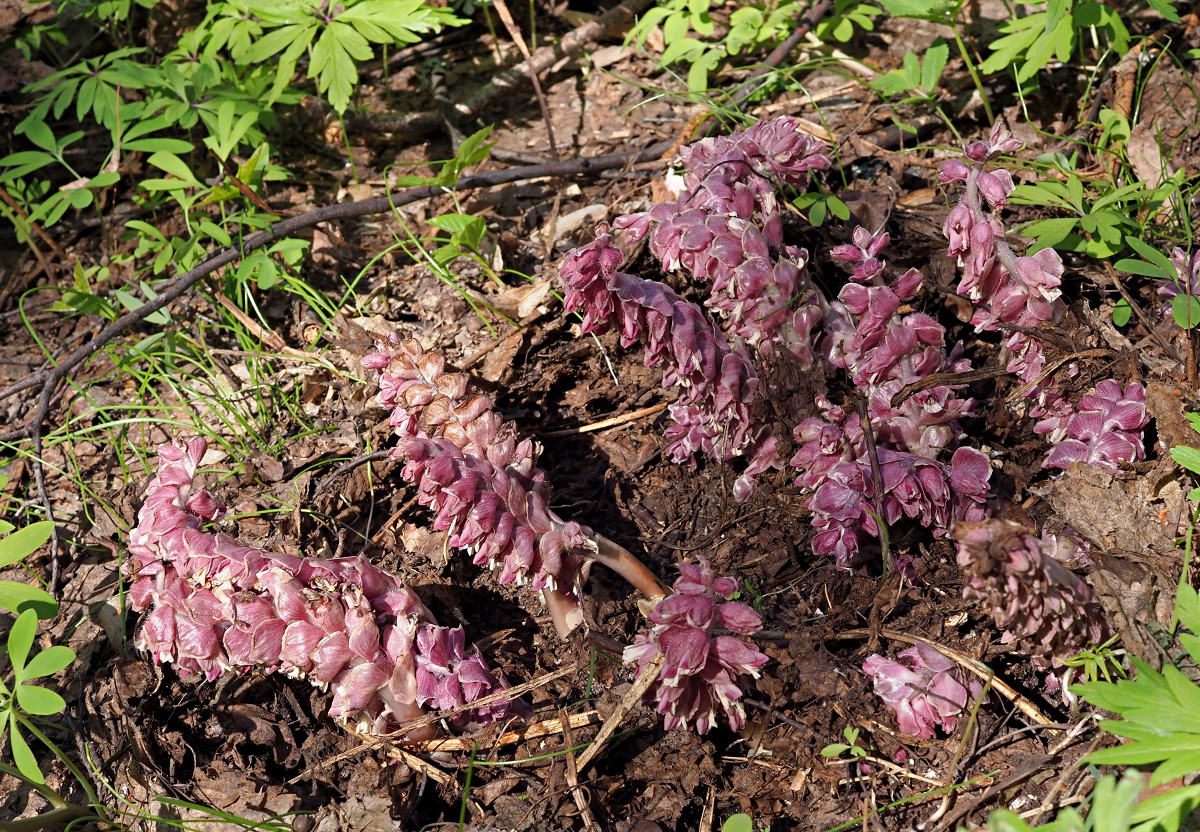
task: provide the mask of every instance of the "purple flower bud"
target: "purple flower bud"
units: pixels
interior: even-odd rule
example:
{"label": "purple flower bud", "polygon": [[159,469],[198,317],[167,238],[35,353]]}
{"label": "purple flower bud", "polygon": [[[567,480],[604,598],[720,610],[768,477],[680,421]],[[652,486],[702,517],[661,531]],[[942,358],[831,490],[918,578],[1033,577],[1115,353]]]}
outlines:
{"label": "purple flower bud", "polygon": [[995,208],[1005,205],[1008,197],[1015,187],[1011,174],[1002,168],[991,172],[980,172],[977,177],[977,185],[981,193],[991,206]]}
{"label": "purple flower bud", "polygon": [[1011,133],[1005,129],[998,120],[993,126],[990,136],[989,141],[991,148],[991,152],[995,154],[1004,154],[1013,153],[1021,149],[1023,143],[1012,137]]}
{"label": "purple flower bud", "polygon": [[970,167],[960,160],[953,159],[945,162],[939,167],[938,174],[938,180],[941,185],[948,185],[955,182],[965,182],[970,171]]}
{"label": "purple flower bud", "polygon": [[987,143],[980,141],[975,141],[968,144],[964,147],[964,152],[967,157],[973,161],[979,163],[987,161],[989,155],[990,147]]}

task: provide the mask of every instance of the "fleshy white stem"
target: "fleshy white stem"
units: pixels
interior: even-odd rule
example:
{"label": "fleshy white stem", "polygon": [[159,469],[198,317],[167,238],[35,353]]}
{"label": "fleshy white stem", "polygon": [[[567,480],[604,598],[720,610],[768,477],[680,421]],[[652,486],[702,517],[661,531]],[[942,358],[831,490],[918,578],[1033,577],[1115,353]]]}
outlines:
{"label": "fleshy white stem", "polygon": [[613,541],[598,533],[593,533],[592,538],[597,545],[597,551],[591,554],[592,559],[604,565],[624,578],[651,601],[656,601],[667,595],[670,591],[639,559],[626,549]]}

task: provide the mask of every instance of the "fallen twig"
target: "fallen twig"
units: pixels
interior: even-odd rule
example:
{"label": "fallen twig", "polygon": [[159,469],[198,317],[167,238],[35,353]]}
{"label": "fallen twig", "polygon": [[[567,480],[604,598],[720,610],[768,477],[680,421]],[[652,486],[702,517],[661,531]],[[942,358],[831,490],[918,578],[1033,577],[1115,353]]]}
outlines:
{"label": "fallen twig", "polygon": [[667,403],[660,403],[624,414],[607,418],[596,422],[581,426],[539,433],[540,438],[557,438],[597,431],[617,426],[659,413],[667,408]]}
{"label": "fallen twig", "polygon": [[534,68],[532,55],[521,31],[515,22],[504,0],[493,0],[493,5],[503,24],[526,61],[528,76],[533,85],[541,114],[547,130],[547,136],[551,157],[555,160],[559,160],[559,154],[555,139],[553,126],[548,107],[538,76],[538,71]]}
{"label": "fallen twig", "polygon": [[664,654],[659,653],[642,671],[613,712],[605,721],[604,725],[593,741],[577,759],[577,770],[582,771],[596,756],[619,726],[623,718],[642,698],[646,692],[658,678],[665,658]]}

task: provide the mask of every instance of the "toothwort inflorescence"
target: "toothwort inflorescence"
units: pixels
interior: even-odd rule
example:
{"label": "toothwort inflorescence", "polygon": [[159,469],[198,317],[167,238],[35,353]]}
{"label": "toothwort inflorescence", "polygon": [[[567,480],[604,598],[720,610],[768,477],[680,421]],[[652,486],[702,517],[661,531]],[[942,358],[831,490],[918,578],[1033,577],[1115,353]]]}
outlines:
{"label": "toothwort inflorescence", "polygon": [[489,399],[471,388],[466,374],[447,372],[442,354],[425,350],[417,340],[393,338],[377,342],[376,351],[363,358],[363,368],[380,372],[379,403],[393,412],[390,421],[399,440],[391,455],[406,462],[400,476],[418,486],[418,501],[436,512],[435,529],[450,532],[449,545],[470,551],[476,563],[498,570],[500,583],[527,584],[542,591],[550,612],[562,635],[577,625],[580,619],[576,585],[583,554],[594,553],[597,548],[588,531],[575,522],[563,520],[548,508],[549,486],[537,463],[538,447],[530,439],[518,439],[515,429],[495,412]]}
{"label": "toothwort inflorescence", "polygon": [[769,660],[748,639],[718,633],[718,627],[740,636],[749,636],[762,628],[761,616],[745,604],[729,600],[738,590],[737,582],[728,577],[715,578],[707,559],[700,557],[697,564],[679,564],[681,575],[673,585],[673,593],[660,600],[649,617],[652,627],[639,633],[633,644],[625,649],[623,659],[626,664],[636,664],[639,675],[660,653],[664,659],[660,675],[645,696],[664,717],[665,728],[690,727],[702,735],[715,725],[717,715],[722,713],[733,731],[745,723],[742,691],[737,682],[740,676],[759,676],[758,669]]}
{"label": "toothwort inflorescence", "polygon": [[958,544],[958,563],[967,579],[963,592],[965,598],[979,600],[990,610],[996,625],[1004,630],[1003,641],[1028,652],[1035,667],[1045,669],[1093,644],[1102,644],[1112,634],[1106,619],[1089,585],[1052,556],[1060,545],[1050,536],[1036,537],[1019,524],[1000,520],[988,520],[981,522],[962,522],[955,526],[953,535]]}
{"label": "toothwort inflorescence", "polygon": [[[1022,383],[1025,398],[1032,400],[1029,415],[1038,420],[1034,430],[1059,447],[1072,422],[1088,436],[1072,436],[1072,440],[1090,442],[1097,451],[1083,455],[1073,443],[1060,453],[1057,448],[1043,464],[1047,467],[1066,467],[1060,463],[1074,457],[1109,467],[1143,458],[1141,426],[1124,427],[1130,420],[1105,420],[1099,435],[1085,425],[1095,420],[1088,414],[1080,423],[1077,413],[1053,378],[1044,378],[1047,362],[1043,341],[1036,332],[1060,319],[1065,312],[1060,289],[1064,267],[1060,255],[1049,247],[1021,257],[1006,242],[1005,228],[997,215],[1015,188],[1011,172],[994,166],[997,157],[1018,151],[1023,145],[997,122],[988,141],[977,141],[964,146],[965,159],[944,162],[938,173],[942,185],[963,184],[961,199],[948,215],[943,231],[949,242],[947,255],[957,258],[963,273],[957,292],[968,297],[976,307],[971,322],[978,331],[1003,331],[1003,346],[1008,357],[1006,368]],[[1144,390],[1140,384],[1130,385],[1116,401],[1144,401]],[[1113,429],[1121,432],[1112,442],[1104,434]],[[1070,363],[1065,372],[1073,375],[1078,370]],[[1095,411],[1094,401],[1080,407]],[[1107,397],[1098,386],[1097,396]]]}
{"label": "toothwort inflorescence", "polygon": [[[414,592],[364,558],[321,559],[292,556],[246,546],[226,534],[203,532],[202,524],[222,517],[225,508],[206,491],[194,488],[193,479],[207,446],[203,438],[159,447],[159,472],[149,485],[137,526],[131,531],[127,569],[132,582],[129,595],[134,611],[150,610],[139,628],[136,644],[160,663],[173,662],[182,675],[200,674],[211,681],[226,672],[281,672],[333,690],[330,715],[353,721],[384,734],[423,714],[427,706],[443,709],[465,705],[506,687],[486,667],[476,650],[466,650],[462,630],[440,627]],[[459,715],[459,723],[492,721],[506,715],[506,701]],[[410,735],[415,739],[431,735],[433,728]]]}

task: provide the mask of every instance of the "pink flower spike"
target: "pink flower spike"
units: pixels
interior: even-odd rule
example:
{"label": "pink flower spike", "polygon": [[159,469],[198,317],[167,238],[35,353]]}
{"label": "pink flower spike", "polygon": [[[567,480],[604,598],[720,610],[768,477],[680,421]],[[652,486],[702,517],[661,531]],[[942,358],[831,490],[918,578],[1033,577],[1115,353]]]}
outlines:
{"label": "pink flower spike", "polygon": [[997,626],[1005,630],[1004,640],[1029,653],[1035,668],[1044,669],[1060,665],[1062,659],[1077,653],[1088,645],[1103,643],[1111,633],[1107,620],[1089,585],[1052,556],[1059,546],[1052,536],[1035,537],[1019,524],[1000,520],[987,520],[982,522],[961,522],[955,525],[954,537],[958,543],[958,563],[967,580],[963,590],[963,598],[980,600],[990,613]]}
{"label": "pink flower spike", "polygon": [[[758,678],[760,668],[769,659],[747,640],[713,632],[719,625],[742,636],[748,636],[761,629],[761,618],[745,604],[721,600],[737,586],[730,578],[715,578],[707,560],[701,556],[697,565],[680,564],[681,575],[674,584],[674,593],[660,600],[649,617],[653,625],[638,633],[633,644],[624,651],[623,660],[640,674],[660,654],[665,659],[660,675],[647,691],[646,700],[654,703],[668,730],[691,725],[701,735],[715,725],[718,713],[723,713],[731,728],[737,730],[745,721],[744,709],[740,701],[744,693],[735,681],[743,674]],[[697,616],[700,608],[711,612]]]}
{"label": "pink flower spike", "polygon": [[[181,675],[200,675],[211,681],[226,672],[282,672],[334,690],[330,715],[359,722],[378,733],[389,733],[422,714],[413,658],[425,649],[415,639],[419,628],[440,630],[419,598],[394,576],[375,567],[364,558],[307,559],[244,546],[223,533],[211,534],[199,529],[205,515],[219,516],[224,508],[207,492],[194,490],[193,478],[206,446],[204,440],[160,447],[159,473],[150,483],[137,525],[131,532],[127,569],[135,584],[129,597],[135,611],[149,610],[134,642],[157,662],[174,662]],[[472,669],[473,686],[462,686],[464,693],[444,708],[466,705],[506,686],[484,670]],[[478,711],[463,712],[463,721],[489,721],[505,715],[506,701]],[[413,740],[430,737],[432,729],[408,734]]]}

